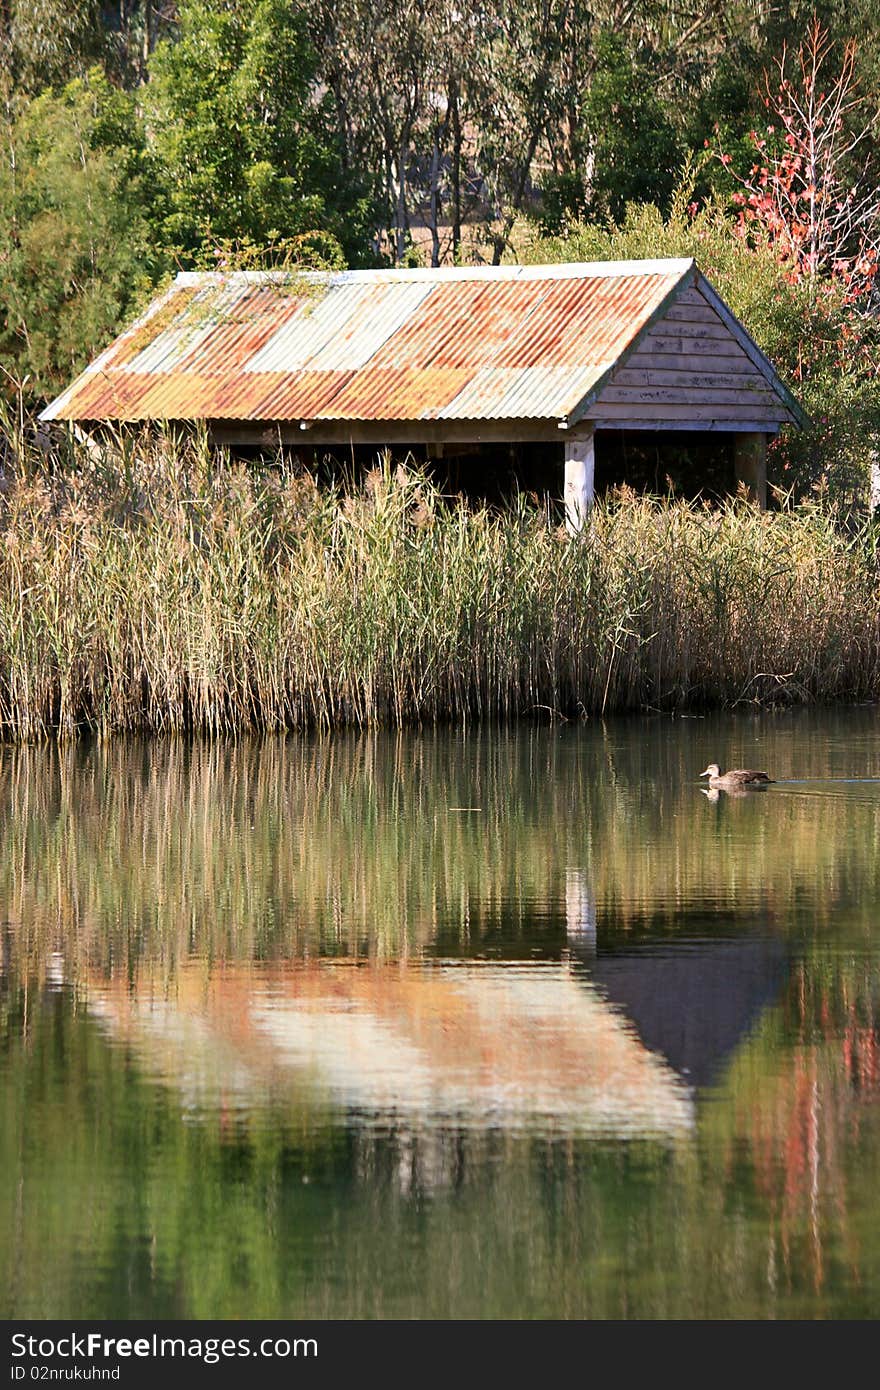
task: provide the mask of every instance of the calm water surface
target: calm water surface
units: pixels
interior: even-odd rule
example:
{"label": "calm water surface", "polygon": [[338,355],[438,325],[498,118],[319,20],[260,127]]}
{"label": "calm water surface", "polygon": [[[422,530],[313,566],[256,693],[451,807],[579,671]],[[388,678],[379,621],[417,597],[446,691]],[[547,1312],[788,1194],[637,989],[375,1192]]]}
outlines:
{"label": "calm water surface", "polygon": [[[865,708],[817,714],[630,720],[524,731],[271,740],[231,744],[125,743],[72,750],[0,749],[0,1313],[4,1318],[403,1317],[877,1317],[880,1301],[880,712]],[[764,767],[780,781],[763,793],[705,796],[696,777],[708,761]]]}

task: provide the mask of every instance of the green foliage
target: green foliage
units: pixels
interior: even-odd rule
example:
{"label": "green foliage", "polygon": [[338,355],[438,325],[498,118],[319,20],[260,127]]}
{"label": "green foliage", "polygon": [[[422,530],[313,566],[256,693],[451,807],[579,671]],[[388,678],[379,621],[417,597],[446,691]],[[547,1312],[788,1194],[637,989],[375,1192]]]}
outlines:
{"label": "green foliage", "polygon": [[589,151],[589,174],[584,159],[579,168],[560,176],[549,175],[542,183],[542,223],[548,231],[559,229],[566,215],[583,215],[595,220],[620,217],[628,203],[650,201],[666,204],[672,192],[683,155],[680,139],[653,85],[657,67],[638,54],[631,53],[621,35],[603,31],[597,38],[594,51],[594,70],[581,104],[582,131],[577,148]]}
{"label": "green foliage", "polygon": [[166,262],[153,244],[150,225],[152,202],[150,164],[132,97],[111,87],[101,69],[92,69],[86,78],[73,81],[57,95],[47,91],[8,117],[0,176],[0,364],[17,380],[27,379],[28,394],[51,394],[60,389],[102,347],[161,272]]}
{"label": "green foliage", "polygon": [[304,11],[284,0],[186,0],[180,5],[178,34],[158,45],[150,64],[151,80],[147,93],[150,134],[168,196],[169,211],[161,230],[166,244],[179,247],[185,261],[222,239],[246,238],[259,244],[320,228],[332,232],[353,251],[365,240],[359,196],[344,187],[331,142],[323,135],[321,114],[311,95],[317,60],[307,38]]}
{"label": "green foliage", "polygon": [[[47,86],[61,87],[74,76],[82,76],[101,55],[105,45],[100,0],[12,0],[9,7],[6,65],[20,89],[35,94]],[[2,7],[0,7],[0,29],[2,29]]]}
{"label": "green foliage", "polygon": [[251,237],[221,238],[212,246],[203,248],[196,258],[197,269],[227,272],[246,271],[284,271],[315,270],[338,271],[347,267],[341,246],[332,233],[307,232],[295,236],[283,237],[276,233],[270,233],[264,242],[256,242]]}

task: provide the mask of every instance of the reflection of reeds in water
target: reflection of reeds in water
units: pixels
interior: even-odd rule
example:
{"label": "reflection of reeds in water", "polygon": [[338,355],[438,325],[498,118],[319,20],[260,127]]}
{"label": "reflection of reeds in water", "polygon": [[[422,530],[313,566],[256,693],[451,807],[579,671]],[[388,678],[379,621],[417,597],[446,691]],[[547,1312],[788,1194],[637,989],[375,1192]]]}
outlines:
{"label": "reflection of reeds in water", "polygon": [[[120,1290],[115,1315],[236,1316],[243,1304],[259,1316],[680,1316],[860,1315],[876,1308],[878,1076],[876,917],[878,805],[869,787],[815,798],[779,785],[760,798],[708,806],[693,780],[711,752],[731,763],[758,738],[777,776],[877,775],[873,711],[801,719],[650,721],[506,735],[268,739],[258,743],[4,749],[0,758],[2,935],[0,1114],[0,1255],[8,1316],[107,1315],[107,1290]],[[442,983],[445,967],[415,956],[489,953],[500,942],[522,960],[546,937],[548,956],[565,950],[566,911],[588,928],[594,901],[600,954],[611,920],[621,933],[666,915],[665,931],[709,930],[715,909],[750,907],[733,928],[814,934],[782,994],[730,1057],[707,1105],[697,1096],[693,1143],[546,1141],[547,1129],[369,1123],[325,1104],[281,1054],[295,995],[314,1020],[318,983],[344,976],[340,1005],[405,1023],[442,1070],[455,1053],[436,1025],[458,1026],[451,1002],[418,1009],[417,975]],[[580,1049],[598,1067],[605,1048],[666,1099],[668,1072],[647,1068],[625,1016]],[[528,1041],[528,1010],[511,1002],[498,1034],[478,1021],[460,1034],[469,1068],[480,1036],[503,1071],[505,1037]],[[580,1073],[562,1038],[534,1058],[520,1050],[510,1062],[553,1078],[558,1050],[573,1083]],[[25,991],[24,982],[48,969],[72,988]],[[538,966],[584,991],[591,969]],[[256,1086],[237,1104],[234,1088],[256,1076]],[[261,1017],[247,1018],[263,990],[269,999]]]}
{"label": "reflection of reeds in water", "polygon": [[22,451],[0,500],[0,730],[23,741],[54,732],[193,729],[213,733],[297,727],[421,723],[523,714],[542,706],[568,712],[704,705],[783,696],[794,701],[876,696],[880,658],[875,617],[877,579],[872,530],[847,537],[818,512],[762,514],[736,501],[716,511],[624,494],[595,507],[584,543],[546,526],[544,511],[525,502],[497,516],[446,503],[423,477],[375,470],[363,492],[343,497],[319,490],[286,468],[218,466],[203,446],[128,440],[104,460],[83,452],[52,467]]}
{"label": "reflection of reeds in water", "polygon": [[[880,820],[880,796],[829,797],[822,801],[777,787],[754,799],[708,805],[692,778],[703,762],[694,740],[720,736],[696,722],[660,722],[453,739],[443,735],[329,737],[215,744],[161,743],[5,750],[0,757],[0,880],[7,949],[34,966],[61,951],[69,980],[95,969],[125,973],[146,958],[173,975],[177,963],[194,955],[210,961],[275,959],[314,954],[391,959],[415,953],[529,955],[536,946],[557,959],[568,937],[576,948],[653,919],[686,935],[699,913],[743,914],[766,929],[820,932],[842,910],[868,931],[880,875],[875,849]],[[775,771],[793,757],[788,724],[768,721],[761,730]],[[813,753],[810,771],[821,773],[824,761]]]}

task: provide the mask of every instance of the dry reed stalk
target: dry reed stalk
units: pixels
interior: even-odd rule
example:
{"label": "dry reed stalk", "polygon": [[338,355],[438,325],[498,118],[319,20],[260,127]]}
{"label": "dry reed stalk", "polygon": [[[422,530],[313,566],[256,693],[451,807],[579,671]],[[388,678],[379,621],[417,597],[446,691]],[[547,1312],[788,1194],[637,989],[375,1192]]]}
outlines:
{"label": "dry reed stalk", "polygon": [[588,537],[573,541],[524,500],[500,515],[442,499],[425,476],[387,466],[374,471],[362,490],[320,490],[285,464],[245,466],[214,458],[204,440],[152,439],[121,441],[103,457],[77,450],[54,460],[13,440],[0,503],[0,730],[11,741],[135,731],[231,734],[255,730],[505,719],[544,709],[565,713],[737,704],[744,701],[874,699],[880,687],[876,537],[871,522],[848,534],[819,509],[761,513],[736,500],[715,509],[621,492],[594,507]]}

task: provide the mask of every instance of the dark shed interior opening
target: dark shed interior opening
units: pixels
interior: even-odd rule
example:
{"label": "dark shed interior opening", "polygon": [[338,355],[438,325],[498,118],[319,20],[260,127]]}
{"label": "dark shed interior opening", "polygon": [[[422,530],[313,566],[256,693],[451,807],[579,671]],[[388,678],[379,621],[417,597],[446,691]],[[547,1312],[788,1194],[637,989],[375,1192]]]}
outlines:
{"label": "dark shed interior opening", "polygon": [[734,434],[729,432],[679,431],[603,431],[597,431],[595,445],[595,489],[598,496],[612,488],[626,483],[636,491],[659,495],[673,494],[692,501],[701,496],[716,500],[736,492],[734,461]]}
{"label": "dark shed interior opening", "polygon": [[[453,496],[461,494],[477,505],[506,506],[517,491],[531,494],[537,502],[561,503],[564,477],[564,441],[479,443],[431,445],[399,444],[380,449],[373,445],[298,447],[292,454],[323,481],[342,476],[360,483],[386,452],[394,464],[411,462],[426,469],[443,493]],[[595,490],[597,497],[624,483],[637,491],[658,495],[672,494],[691,500],[701,497],[716,500],[735,492],[734,435],[727,432],[598,430],[595,439]]]}
{"label": "dark shed interior opening", "polygon": [[[546,498],[561,499],[563,486],[564,452],[562,444],[554,442],[505,442],[429,445],[422,443],[378,446],[371,444],[298,447],[289,454],[322,481],[352,479],[359,486],[367,473],[387,456],[393,464],[412,465],[427,472],[442,493],[448,496],[463,495],[476,505],[506,506],[517,492],[529,492],[541,503]],[[258,454],[258,450],[234,449],[237,455]]]}

